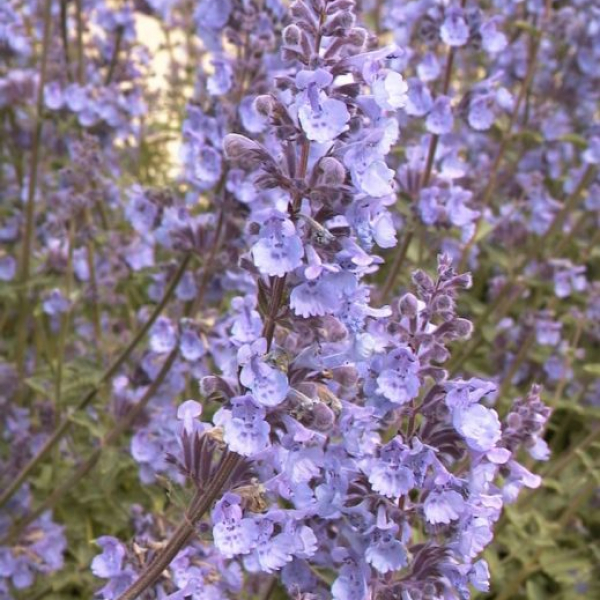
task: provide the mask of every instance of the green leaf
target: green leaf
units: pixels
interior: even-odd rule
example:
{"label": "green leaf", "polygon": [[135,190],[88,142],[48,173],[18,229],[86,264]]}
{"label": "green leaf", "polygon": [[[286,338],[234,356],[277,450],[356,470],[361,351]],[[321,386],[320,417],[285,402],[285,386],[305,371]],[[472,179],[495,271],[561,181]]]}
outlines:
{"label": "green leaf", "polygon": [[600,363],[590,364],[588,363],[583,366],[582,369],[585,373],[596,376],[600,376]]}

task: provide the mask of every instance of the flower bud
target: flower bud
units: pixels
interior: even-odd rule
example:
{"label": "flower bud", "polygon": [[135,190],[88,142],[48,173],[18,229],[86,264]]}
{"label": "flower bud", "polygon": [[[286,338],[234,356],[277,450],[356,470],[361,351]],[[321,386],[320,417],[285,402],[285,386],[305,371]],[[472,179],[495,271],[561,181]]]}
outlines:
{"label": "flower bud", "polygon": [[461,339],[467,339],[471,337],[473,330],[473,326],[472,322],[466,319],[460,318],[456,318],[453,323],[456,331],[456,335]]}
{"label": "flower bud", "polygon": [[412,318],[416,316],[418,312],[418,300],[412,293],[408,293],[401,297],[398,303],[398,308],[401,315],[410,318]]}
{"label": "flower bud", "polygon": [[274,99],[270,94],[266,94],[255,97],[257,98],[254,101],[254,107],[257,112],[263,116],[267,117],[271,116],[275,103]]}
{"label": "flower bud", "polygon": [[433,303],[433,307],[435,311],[439,312],[448,311],[452,310],[454,306],[454,303],[451,297],[445,294],[439,294],[435,299]]}
{"label": "flower bud", "polygon": [[352,12],[343,10],[337,13],[322,27],[322,33],[327,36],[340,35],[351,28],[355,23],[355,16]]}
{"label": "flower bud", "polygon": [[223,143],[223,149],[227,158],[233,161],[238,161],[248,152],[260,150],[260,146],[256,143],[242,135],[238,134],[229,134],[225,136]]}
{"label": "flower bud", "polygon": [[283,30],[282,35],[283,44],[286,46],[295,47],[299,47],[300,43],[301,43],[302,33],[299,27],[294,24],[290,24]]}
{"label": "flower bud", "polygon": [[261,166],[265,167],[273,162],[271,157],[267,151],[259,144],[240,134],[229,134],[225,136],[223,143],[223,148],[226,158],[233,163],[237,163],[244,168],[251,170]]}
{"label": "flower bud", "polygon": [[202,395],[214,399],[220,398],[228,400],[235,395],[235,393],[231,385],[224,378],[216,376],[204,376],[200,382],[200,390]]}
{"label": "flower bud", "polygon": [[341,10],[352,10],[355,4],[353,0],[333,0],[333,2],[330,2],[327,7],[326,12],[329,16]]}
{"label": "flower bud", "polygon": [[343,184],[346,177],[346,171],[343,165],[336,159],[332,157],[324,157],[319,163],[319,168],[321,173],[319,177],[319,184],[333,187],[337,187]]}
{"label": "flower bud", "polygon": [[332,427],[335,421],[335,415],[332,409],[322,403],[316,403],[312,408],[310,415],[310,423],[307,425],[316,430],[316,431],[325,432],[329,431]]}
{"label": "flower bud", "polygon": [[348,32],[347,38],[347,42],[351,45],[358,48],[363,48],[367,42],[369,37],[368,33],[365,29],[359,28],[355,28]]}
{"label": "flower bud", "polygon": [[434,287],[434,283],[430,276],[421,270],[416,270],[412,275],[412,279],[415,284],[422,289],[426,291],[433,291]]}
{"label": "flower bud", "polygon": [[472,277],[470,273],[463,273],[465,274],[458,275],[452,278],[451,282],[453,286],[459,289],[469,289],[472,285]]}

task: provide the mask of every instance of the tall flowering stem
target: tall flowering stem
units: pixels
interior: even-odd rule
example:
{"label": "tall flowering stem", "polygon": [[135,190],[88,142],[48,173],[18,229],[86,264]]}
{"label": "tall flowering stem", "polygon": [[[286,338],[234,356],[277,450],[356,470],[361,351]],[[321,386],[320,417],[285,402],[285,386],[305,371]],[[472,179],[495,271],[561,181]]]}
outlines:
{"label": "tall flowering stem", "polygon": [[16,358],[17,368],[20,378],[24,380],[27,337],[30,316],[29,281],[31,265],[31,254],[34,230],[35,208],[42,133],[44,114],[44,93],[46,82],[52,30],[52,0],[45,0],[43,12],[43,34],[39,76],[36,105],[36,118],[32,144],[25,215],[25,222],[21,253],[19,282],[21,287],[21,300],[17,327],[16,350]]}

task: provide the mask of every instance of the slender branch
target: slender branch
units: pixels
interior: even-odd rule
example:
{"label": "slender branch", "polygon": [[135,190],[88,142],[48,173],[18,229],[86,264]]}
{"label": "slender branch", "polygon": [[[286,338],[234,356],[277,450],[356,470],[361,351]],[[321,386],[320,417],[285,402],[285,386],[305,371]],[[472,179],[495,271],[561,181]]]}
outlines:
{"label": "slender branch", "polygon": [[70,304],[70,297],[73,284],[73,257],[75,241],[75,223],[73,218],[69,223],[68,242],[68,257],[66,273],[66,282],[65,286],[66,296],[69,301],[69,308],[60,318],[60,326],[58,340],[56,369],[55,392],[54,403],[58,415],[60,412],[61,406],[63,370],[66,347],[66,340],[71,321],[72,306]]}
{"label": "slender branch", "polygon": [[390,272],[386,278],[384,286],[381,295],[381,301],[384,303],[389,296],[395,281],[407,254],[411,242],[414,236],[415,231],[415,227],[412,227],[405,235],[400,248],[394,259]]}
{"label": "slender branch", "polygon": [[[262,334],[267,339],[267,350],[270,350],[274,334],[277,315],[281,307],[287,278],[286,275],[275,279],[273,286],[273,292],[271,301],[265,321]],[[310,142],[305,138],[302,143],[299,169],[298,170],[298,177],[302,179],[306,176],[310,149]],[[299,209],[302,199],[302,194],[295,195],[291,209],[291,214],[293,214]]]}
{"label": "slender branch", "polygon": [[119,26],[116,30],[115,38],[115,42],[111,59],[105,80],[104,84],[107,86],[112,82],[117,64],[123,38],[124,30],[122,26]]}
{"label": "slender branch", "polygon": [[231,474],[243,459],[240,455],[228,451],[206,489],[197,491],[192,500],[184,518],[171,537],[166,545],[146,567],[139,577],[117,600],[135,600],[159,579],[164,571],[176,556],[189,542],[195,533],[195,525],[210,508],[221,492]]}
{"label": "slender branch", "polygon": [[[71,414],[84,409],[95,397],[104,384],[109,381],[127,359],[152,326],[163,310],[173,294],[183,275],[192,256],[188,253],[182,261],[176,273],[170,283],[163,297],[148,319],[125,348],[101,376],[99,380],[72,410]],[[70,429],[72,422],[69,414],[61,422],[39,450],[22,469],[0,496],[0,507],[4,506],[19,488],[33,470],[45,457],[55,445],[65,434]]]}
{"label": "slender branch", "polygon": [[588,165],[576,187],[564,203],[561,209],[556,215],[548,228],[541,238],[539,243],[535,245],[535,250],[543,247],[546,241],[551,240],[554,235],[562,228],[567,218],[573,211],[576,207],[582,194],[593,181],[596,175],[596,170],[594,165]]}
{"label": "slender branch", "polygon": [[519,350],[510,365],[508,370],[503,379],[498,392],[497,396],[501,401],[512,382],[512,380],[527,357],[530,350],[535,340],[535,331],[532,329],[521,342]]}
{"label": "slender branch", "polygon": [[76,37],[77,47],[77,79],[79,84],[82,85],[85,83],[85,64],[83,42],[83,31],[84,27],[83,22],[82,0],[75,0],[76,14],[77,38]]}
{"label": "slender branch", "polygon": [[30,264],[35,212],[35,199],[37,186],[43,118],[44,89],[46,85],[48,57],[51,38],[52,24],[51,12],[52,0],[46,0],[44,5],[43,22],[43,35],[42,50],[36,108],[36,123],[34,129],[25,215],[25,225],[21,256],[19,281],[21,286],[20,308],[17,326],[16,356],[17,371],[21,382],[25,372],[25,354],[30,307],[28,287],[30,272]]}
{"label": "slender branch", "polygon": [[63,47],[63,50],[66,68],[67,79],[71,82],[72,78],[69,49],[68,28],[67,29],[68,13],[67,0],[60,0],[60,29]]}

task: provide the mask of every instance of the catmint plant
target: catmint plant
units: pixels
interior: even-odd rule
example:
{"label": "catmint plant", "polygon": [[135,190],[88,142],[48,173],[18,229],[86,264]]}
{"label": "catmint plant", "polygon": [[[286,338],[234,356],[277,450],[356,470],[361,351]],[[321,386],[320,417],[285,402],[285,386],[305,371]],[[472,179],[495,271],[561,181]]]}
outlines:
{"label": "catmint plant", "polygon": [[116,4],[102,0],[7,0],[0,9],[0,190],[0,597],[93,596],[104,600],[222,598],[346,600],[595,597],[598,417],[598,211],[600,132],[597,121],[600,16],[593,2],[351,0],[129,0]]}

